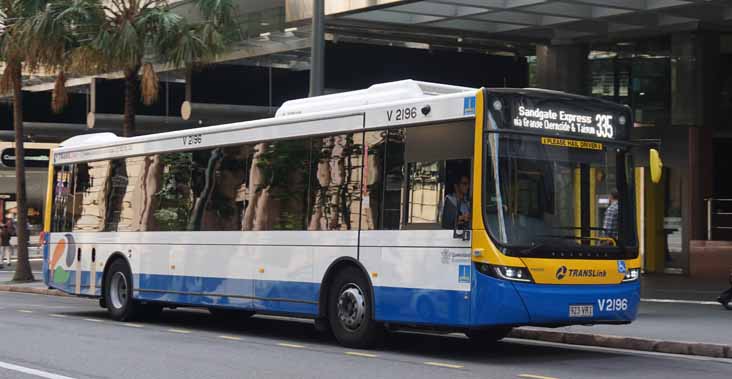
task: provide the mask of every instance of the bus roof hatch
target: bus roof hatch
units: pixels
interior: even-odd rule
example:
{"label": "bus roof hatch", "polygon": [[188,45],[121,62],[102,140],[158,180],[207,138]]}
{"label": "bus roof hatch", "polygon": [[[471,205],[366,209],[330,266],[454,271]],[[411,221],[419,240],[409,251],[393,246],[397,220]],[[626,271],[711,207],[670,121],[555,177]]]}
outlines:
{"label": "bus roof hatch", "polygon": [[308,98],[286,101],[277,111],[275,117],[280,117],[305,114],[328,110],[349,108],[361,106],[385,103],[410,99],[414,99],[477,90],[473,88],[418,81],[409,79],[400,81],[375,84],[366,89],[332,94]]}

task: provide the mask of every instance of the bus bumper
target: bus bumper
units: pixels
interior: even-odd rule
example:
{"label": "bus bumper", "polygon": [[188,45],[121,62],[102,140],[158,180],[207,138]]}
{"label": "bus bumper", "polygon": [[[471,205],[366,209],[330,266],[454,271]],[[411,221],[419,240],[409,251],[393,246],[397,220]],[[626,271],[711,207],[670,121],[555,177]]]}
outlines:
{"label": "bus bumper", "polygon": [[[633,321],[637,317],[638,304],[640,300],[640,282],[612,285],[550,285],[523,283],[514,283],[515,287],[519,293],[528,311],[531,324],[583,324],[606,323],[620,323]],[[578,307],[581,306],[592,307],[592,316],[582,316],[570,315],[570,307]]]}
{"label": "bus bumper", "polygon": [[[636,319],[640,298],[640,281],[615,285],[553,285],[511,282],[490,277],[478,272],[474,272],[475,277],[472,316],[472,325],[476,327],[495,325],[532,325],[555,326],[581,324],[626,323]],[[583,305],[585,310],[592,306],[592,314],[583,316],[570,315],[570,307],[575,308]]]}

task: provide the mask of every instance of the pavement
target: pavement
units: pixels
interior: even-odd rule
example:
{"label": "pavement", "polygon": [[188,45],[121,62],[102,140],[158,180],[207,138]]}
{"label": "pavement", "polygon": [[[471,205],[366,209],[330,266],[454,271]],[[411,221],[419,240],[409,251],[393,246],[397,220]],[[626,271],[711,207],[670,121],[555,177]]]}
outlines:
{"label": "pavement", "polygon": [[330,336],[316,332],[312,322],[278,317],[257,316],[224,322],[210,316],[206,311],[180,308],[166,311],[157,319],[124,323],[111,321],[94,300],[71,297],[44,296],[24,293],[0,292],[0,378],[221,378],[372,378],[390,377],[427,379],[438,378],[532,378],[536,379],[621,378],[667,379],[670,373],[679,378],[732,378],[732,360],[684,355],[675,355],[569,345],[509,338],[497,344],[478,346],[462,336],[399,332],[388,334],[383,344],[375,349],[366,351],[343,348]]}
{"label": "pavement", "polygon": [[[726,310],[713,300],[725,288],[723,283],[707,282],[678,277],[645,275],[642,279],[642,299],[637,320],[630,325],[612,325],[574,326],[558,328],[544,328],[524,327],[513,330],[511,338],[577,345],[626,349],[642,351],[723,358],[732,358],[732,333],[728,332],[732,323],[732,311]],[[0,291],[19,292],[48,295],[66,296],[60,291],[49,289],[41,282],[41,259],[35,256],[30,262],[37,281],[28,283],[11,283],[13,265],[0,270]]]}

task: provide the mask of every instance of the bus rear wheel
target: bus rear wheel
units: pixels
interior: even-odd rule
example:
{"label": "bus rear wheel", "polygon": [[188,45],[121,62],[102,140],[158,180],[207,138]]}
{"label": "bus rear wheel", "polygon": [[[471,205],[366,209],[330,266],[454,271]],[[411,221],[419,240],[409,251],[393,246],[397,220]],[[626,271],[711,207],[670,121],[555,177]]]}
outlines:
{"label": "bus rear wheel", "polygon": [[363,273],[355,267],[347,267],[338,273],[331,284],[328,302],[328,317],[331,329],[338,342],[347,347],[360,348],[368,348],[373,346],[383,337],[384,331],[383,325],[375,321],[372,316],[373,312],[373,299],[371,298],[370,285],[364,277]]}
{"label": "bus rear wheel", "polygon": [[111,265],[105,277],[104,290],[104,302],[111,317],[118,321],[126,321],[132,319],[136,312],[136,305],[133,299],[132,275],[129,266],[122,260],[117,258]]}

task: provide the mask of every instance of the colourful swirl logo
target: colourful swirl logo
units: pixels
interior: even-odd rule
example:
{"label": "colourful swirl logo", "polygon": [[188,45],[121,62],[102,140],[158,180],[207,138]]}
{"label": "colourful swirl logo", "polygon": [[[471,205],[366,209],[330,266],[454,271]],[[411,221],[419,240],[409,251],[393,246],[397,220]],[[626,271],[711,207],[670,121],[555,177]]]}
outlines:
{"label": "colourful swirl logo", "polygon": [[[74,261],[76,248],[73,235],[69,234],[65,234],[63,238],[59,240],[53,252],[49,266],[51,280],[55,283],[66,283],[70,277],[70,269]],[[65,266],[59,262],[65,253]]]}

